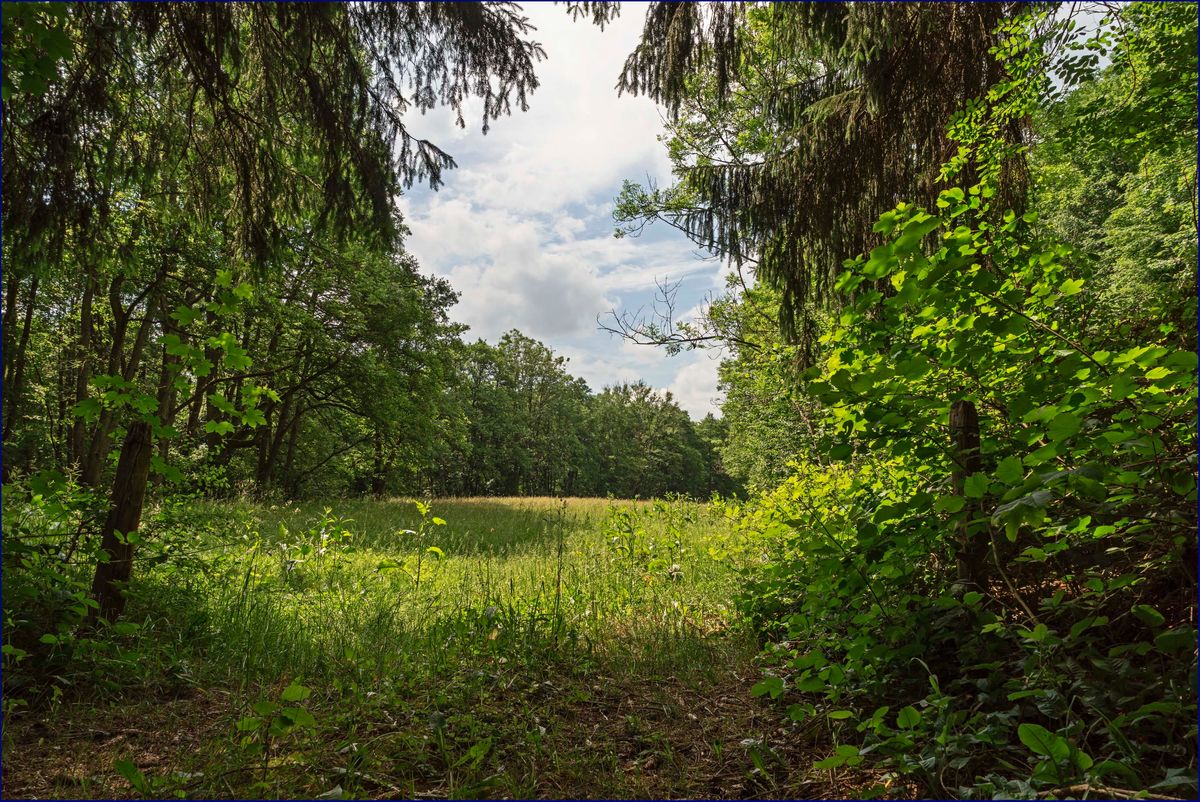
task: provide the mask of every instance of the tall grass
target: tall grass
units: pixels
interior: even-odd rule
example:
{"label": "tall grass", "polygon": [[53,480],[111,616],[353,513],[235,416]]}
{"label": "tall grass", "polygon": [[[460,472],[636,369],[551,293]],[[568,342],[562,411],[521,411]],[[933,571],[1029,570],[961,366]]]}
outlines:
{"label": "tall grass", "polygon": [[[757,649],[737,626],[732,603],[740,581],[721,508],[679,500],[645,502],[536,498],[437,499],[422,513],[413,499],[282,505],[245,502],[172,502],[149,511],[142,528],[144,539],[122,622],[96,631],[59,626],[54,646],[36,640],[50,625],[34,625],[32,602],[12,617],[29,632],[30,660],[5,673],[6,695],[30,700],[30,708],[63,699],[73,716],[118,717],[144,730],[149,715],[165,733],[194,726],[196,715],[207,717],[203,746],[152,770],[154,785],[140,792],[153,796],[311,797],[336,786],[349,796],[364,795],[530,796],[561,787],[543,771],[581,788],[605,788],[610,796],[644,795],[617,753],[629,727],[641,733],[640,713],[621,713],[628,695],[661,686],[664,706],[683,685],[698,689],[721,682],[731,663],[743,666]],[[56,581],[85,594],[89,556],[65,565],[53,557],[65,535],[42,525],[52,546],[35,565],[55,568],[17,574],[19,599],[54,600],[42,587]],[[255,717],[271,717],[290,682],[303,684],[306,725],[272,730]],[[61,794],[104,796],[125,787],[112,768],[115,755],[106,755],[88,776],[106,777],[96,788],[66,783]],[[30,748],[30,730],[10,743],[15,702],[5,708],[5,755]],[[599,758],[586,744],[592,735],[609,745]],[[666,748],[638,742],[666,761]],[[163,700],[182,700],[182,719]]]}
{"label": "tall grass", "polygon": [[[421,539],[421,518],[412,499],[338,503],[336,512],[320,504],[266,505],[245,503],[206,510],[228,515],[228,531],[218,534],[205,579],[194,578],[186,601],[208,663],[252,684],[287,676],[331,679],[337,677],[428,676],[473,658],[554,659],[581,664],[597,660],[630,670],[672,672],[696,670],[720,660],[715,636],[729,625],[737,572],[728,561],[715,558],[728,534],[722,515],[689,501],[615,502],[594,499],[490,498],[435,500],[428,517],[444,519]],[[152,609],[179,590],[179,573],[151,572],[141,579],[141,603]]]}

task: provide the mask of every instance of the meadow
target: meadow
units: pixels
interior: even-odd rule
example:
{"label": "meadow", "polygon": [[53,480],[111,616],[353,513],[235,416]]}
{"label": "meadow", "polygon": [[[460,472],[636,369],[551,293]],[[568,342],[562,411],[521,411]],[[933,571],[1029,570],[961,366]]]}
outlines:
{"label": "meadow", "polygon": [[[638,502],[597,499],[463,498],[420,502],[410,499],[294,504],[191,502],[155,509],[145,530],[156,542],[137,569],[127,616],[115,638],[55,645],[71,652],[70,671],[35,715],[7,717],[5,792],[23,796],[356,797],[680,796],[781,794],[796,761],[784,759],[779,716],[750,697],[757,645],[740,622],[734,605],[745,549],[734,548],[725,509],[683,500]],[[75,686],[107,689],[104,699],[72,696]]]}

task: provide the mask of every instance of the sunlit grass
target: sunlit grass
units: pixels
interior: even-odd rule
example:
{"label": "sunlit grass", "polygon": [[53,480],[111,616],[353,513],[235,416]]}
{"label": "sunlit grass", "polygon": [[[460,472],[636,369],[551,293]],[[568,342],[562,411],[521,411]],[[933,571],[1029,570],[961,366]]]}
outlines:
{"label": "sunlit grass", "polygon": [[[580,660],[602,659],[664,670],[701,668],[720,658],[711,650],[731,620],[737,572],[723,554],[728,531],[723,514],[691,501],[627,502],[602,499],[468,498],[433,500],[430,515],[446,521],[418,537],[421,518],[411,499],[291,504],[242,503],[216,508],[230,514],[222,548],[202,597],[211,657],[247,679],[272,680],[287,673],[319,676],[402,670],[423,674],[466,655],[550,652]],[[147,586],[170,593],[150,576]]]}
{"label": "sunlit grass", "polygon": [[[739,742],[757,733],[753,711],[740,703],[757,648],[734,614],[739,575],[723,509],[687,501],[613,501],[602,499],[474,498],[434,500],[423,518],[412,499],[318,503],[194,502],[148,511],[146,536],[172,545],[172,559],[138,563],[119,647],[85,667],[112,695],[74,700],[76,713],[154,722],[158,732],[197,729],[196,748],[182,751],[154,773],[164,793],[182,790],[197,797],[310,797],[339,786],[348,796],[494,796],[527,797],[583,788],[605,796],[691,795],[706,782],[672,770],[675,746],[720,750],[722,742]],[[274,734],[242,724],[268,712],[290,682],[304,685],[310,725]],[[92,759],[97,785],[66,785],[64,794],[106,796],[123,782],[111,768],[122,747]],[[689,731],[714,694],[740,700],[716,705],[738,717],[709,722],[718,734],[701,737]],[[629,762],[652,758],[665,768],[629,773]]]}

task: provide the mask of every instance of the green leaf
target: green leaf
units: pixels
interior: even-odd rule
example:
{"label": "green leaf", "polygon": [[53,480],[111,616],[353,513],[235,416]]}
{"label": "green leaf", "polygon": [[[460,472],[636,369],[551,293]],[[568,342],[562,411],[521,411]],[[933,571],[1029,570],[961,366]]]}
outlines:
{"label": "green leaf", "polygon": [[1001,460],[998,464],[996,470],[996,478],[1006,484],[1012,485],[1021,482],[1024,476],[1024,466],[1020,459],[1014,456],[1009,456]]}
{"label": "green leaf", "polygon": [[205,424],[205,431],[209,433],[215,433],[222,435],[230,433],[234,431],[234,426],[228,421],[210,421]]}
{"label": "green leaf", "polygon": [[294,702],[306,699],[311,695],[311,690],[307,687],[293,683],[286,687],[282,692],[280,698],[286,702]]}
{"label": "green leaf", "polygon": [[307,710],[303,708],[285,708],[280,711],[279,715],[287,719],[296,726],[303,727],[315,727],[316,723],[315,717]]}
{"label": "green leaf", "polygon": [[1080,292],[1084,284],[1083,279],[1066,279],[1061,284],[1058,291],[1064,296],[1071,296]]}
{"label": "green leaf", "polygon": [[236,406],[221,394],[210,394],[207,399],[209,404],[222,412],[229,414],[235,414],[237,410]]}
{"label": "green leaf", "polygon": [[853,446],[848,443],[841,443],[831,448],[828,453],[829,460],[842,461],[849,459],[853,452]]}
{"label": "green leaf", "polygon": [[1131,612],[1144,623],[1151,627],[1156,628],[1164,624],[1165,618],[1154,608],[1148,605],[1140,604],[1131,607]]}
{"label": "green leaf", "polygon": [[1161,633],[1155,637],[1155,645],[1161,651],[1169,653],[1194,650],[1197,645],[1197,633],[1195,629],[1178,628]]}
{"label": "green leaf", "polygon": [[184,305],[181,305],[176,307],[170,315],[178,324],[182,328],[188,328],[195,320],[201,316],[202,312]]}
{"label": "green leaf", "polygon": [[102,410],[102,405],[100,401],[93,397],[89,397],[82,400],[73,407],[72,412],[73,415],[89,421],[96,419]]}
{"label": "green leaf", "polygon": [[968,498],[978,499],[983,497],[987,492],[989,484],[989,479],[987,475],[983,473],[974,473],[966,478],[964,485],[964,495]]}
{"label": "green leaf", "polygon": [[1018,728],[1018,737],[1023,744],[1036,754],[1050,758],[1056,761],[1064,761],[1070,756],[1071,748],[1067,740],[1039,725],[1030,723],[1021,723]]}
{"label": "green leaf", "polygon": [[836,711],[831,711],[827,714],[830,719],[835,720],[844,720],[849,719],[853,716],[853,712],[849,710],[834,710]]}
{"label": "green leaf", "polygon": [[473,766],[477,766],[487,754],[491,747],[492,743],[491,737],[486,737],[470,747],[466,753],[458,759],[454,765],[456,767],[468,762]]}
{"label": "green leaf", "polygon": [[236,725],[236,730],[244,732],[251,732],[260,729],[262,725],[262,720],[257,717],[245,717],[238,721]]}
{"label": "green leaf", "polygon": [[1075,623],[1071,628],[1069,632],[1070,639],[1074,639],[1078,637],[1086,630],[1094,626],[1102,626],[1107,623],[1109,619],[1105,616],[1098,616],[1094,617],[1087,617]]}
{"label": "green leaf", "polygon": [[1062,411],[1051,420],[1047,432],[1050,439],[1057,442],[1067,439],[1075,435],[1081,429],[1082,421],[1078,415]]}
{"label": "green leaf", "polygon": [[751,696],[756,697],[768,695],[773,699],[777,698],[784,692],[784,682],[782,678],[775,676],[765,678],[754,685],[751,689]]}
{"label": "green leaf", "polygon": [[934,509],[939,512],[956,513],[963,509],[965,505],[965,499],[961,496],[949,494],[940,496],[934,503]]}
{"label": "green leaf", "polygon": [[903,708],[897,713],[897,727],[901,729],[911,729],[921,722],[922,716],[921,712],[911,705]]}
{"label": "green leaf", "polygon": [[147,786],[146,780],[144,775],[135,765],[132,761],[126,760],[115,760],[114,767],[118,773],[139,791],[144,790]]}

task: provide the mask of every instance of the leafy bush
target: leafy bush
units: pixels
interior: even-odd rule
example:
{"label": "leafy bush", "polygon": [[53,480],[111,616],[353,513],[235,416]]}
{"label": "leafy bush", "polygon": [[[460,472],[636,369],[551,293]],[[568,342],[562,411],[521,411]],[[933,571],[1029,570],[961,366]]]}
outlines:
{"label": "leafy bush", "polygon": [[[826,716],[841,746],[818,767],[833,768],[872,759],[940,794],[1023,796],[1116,785],[1161,792],[1195,788],[1196,686],[1196,355],[1191,337],[1166,315],[1131,347],[1126,330],[1091,320],[1093,261],[1053,237],[1033,213],[996,209],[998,163],[1014,153],[988,138],[1037,99],[1042,86],[1026,74],[1033,38],[1014,39],[1014,81],[955,122],[964,156],[947,167],[948,177],[973,164],[980,183],[942,192],[934,211],[900,204],[875,225],[886,242],[848,264],[837,285],[850,301],[823,342],[826,359],[807,374],[807,390],[827,410],[824,451],[834,464],[804,463],[788,481],[744,512],[740,525],[767,548],[768,562],[751,580],[744,604],[764,625],[777,667],[754,691],[786,701],[792,720]],[[955,443],[956,407],[978,411],[979,446]],[[1195,299],[1184,313],[1195,323]]]}

